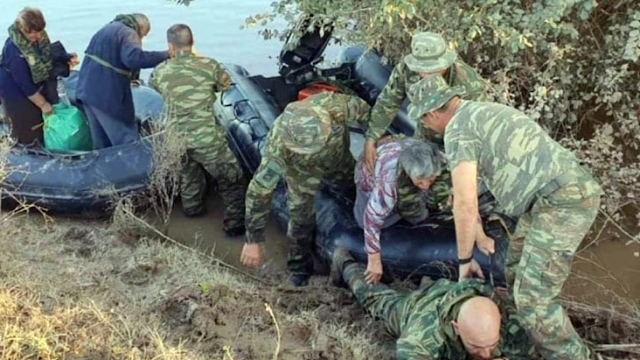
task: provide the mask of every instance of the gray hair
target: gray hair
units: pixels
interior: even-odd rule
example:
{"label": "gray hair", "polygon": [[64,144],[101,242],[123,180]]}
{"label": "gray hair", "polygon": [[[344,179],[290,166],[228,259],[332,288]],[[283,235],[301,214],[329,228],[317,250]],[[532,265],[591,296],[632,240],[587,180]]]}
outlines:
{"label": "gray hair", "polygon": [[133,13],[132,15],[136,21],[138,25],[139,30],[139,34],[142,36],[147,35],[150,31],[151,28],[150,21],[146,15],[141,13]]}
{"label": "gray hair", "polygon": [[188,25],[182,24],[177,24],[170,27],[167,31],[167,39],[168,43],[172,44],[179,48],[187,48],[192,47],[194,42],[193,35],[191,30]]}
{"label": "gray hair", "polygon": [[438,150],[437,145],[428,142],[409,139],[401,143],[402,148],[399,160],[400,165],[410,178],[423,178],[440,175],[445,160],[443,156]]}

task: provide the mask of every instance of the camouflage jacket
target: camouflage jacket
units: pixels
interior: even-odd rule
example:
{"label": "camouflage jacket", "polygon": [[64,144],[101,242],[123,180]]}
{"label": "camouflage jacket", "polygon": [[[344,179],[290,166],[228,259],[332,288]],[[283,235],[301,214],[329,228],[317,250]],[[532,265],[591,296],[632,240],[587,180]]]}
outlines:
{"label": "camouflage jacket", "polygon": [[284,116],[290,116],[295,118],[295,107],[287,106],[282,113],[275,121],[269,132],[261,162],[249,185],[246,198],[246,233],[248,243],[264,242],[263,232],[270,209],[270,202],[272,194],[281,178],[285,177],[288,181],[294,181],[300,177],[321,179],[335,170],[337,160],[345,156],[352,156],[349,149],[350,144],[348,126],[349,122],[355,121],[362,127],[366,129],[369,121],[370,107],[365,101],[355,96],[330,92],[323,92],[301,100],[307,107],[322,109],[330,114],[332,122],[331,133],[322,150],[316,153],[308,155],[297,154],[289,150],[281,139],[287,131],[279,120]]}
{"label": "camouflage jacket", "polygon": [[188,135],[188,148],[197,148],[214,147],[225,143],[225,131],[217,122],[213,112],[213,105],[216,98],[216,93],[227,90],[231,81],[229,74],[214,59],[203,57],[197,57],[190,53],[184,52],[177,52],[174,57],[157,66],[152,73],[149,85],[162,94],[165,104],[165,112],[168,118],[169,126],[173,126],[179,131]]}
{"label": "camouflage jacket", "polygon": [[401,333],[396,345],[397,360],[422,359],[426,360],[447,359],[471,359],[452,326],[452,321],[456,320],[460,308],[464,301],[473,296],[484,296],[492,298],[499,306],[502,314],[501,335],[500,343],[494,352],[493,357],[506,357],[511,360],[531,358],[535,351],[526,331],[521,325],[515,309],[508,301],[502,299],[494,293],[491,286],[477,279],[455,282],[445,279],[440,279],[429,286],[410,293],[406,303],[412,308],[404,312],[407,318],[401,320],[402,326]]}
{"label": "camouflage jacket", "polygon": [[[577,179],[586,174],[580,166],[576,157],[549,136],[538,124],[523,113],[513,108],[501,104],[467,101],[463,100],[446,128],[444,136],[445,146],[449,169],[453,170],[462,160],[476,163],[478,168],[478,176],[484,180],[489,190],[495,197],[499,207],[506,214],[516,217],[525,213],[536,196],[536,193],[561,175],[570,174]],[[590,181],[583,194],[585,198],[600,195],[601,189],[595,182]]]}
{"label": "camouflage jacket", "polygon": [[[388,127],[396,116],[398,110],[403,103],[410,87],[421,79],[419,74],[412,71],[408,68],[404,62],[400,62],[393,70],[387,83],[378,97],[374,106],[371,112],[371,123],[366,136],[368,140],[376,141],[382,137]],[[472,67],[460,60],[459,60],[452,66],[448,76],[448,82],[450,86],[462,86],[466,89],[465,99],[484,101],[488,100],[487,90],[488,84]],[[434,132],[424,127],[420,121],[418,121],[414,136],[420,138],[430,140],[435,137],[437,139],[438,135]]]}

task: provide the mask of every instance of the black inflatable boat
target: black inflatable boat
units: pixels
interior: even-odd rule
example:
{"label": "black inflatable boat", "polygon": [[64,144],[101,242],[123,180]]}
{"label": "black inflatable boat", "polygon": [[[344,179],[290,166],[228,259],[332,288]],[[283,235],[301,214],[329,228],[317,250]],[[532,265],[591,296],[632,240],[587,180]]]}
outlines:
{"label": "black inflatable boat", "polygon": [[[281,54],[281,75],[273,77],[251,76],[243,67],[232,64],[224,64],[232,79],[231,88],[223,94],[213,107],[217,118],[228,131],[233,148],[248,173],[253,173],[258,167],[266,137],[276,118],[288,103],[297,100],[298,92],[315,79],[333,79],[347,85],[350,90],[372,104],[386,83],[392,69],[383,65],[379,56],[373,52],[362,52],[362,48],[349,48],[342,54],[340,67],[323,71],[313,67],[328,40],[315,33],[302,38],[298,46]],[[381,231],[382,254],[385,273],[394,276],[423,276],[457,278],[457,255],[453,223],[441,224],[427,222],[415,226],[402,222]],[[328,262],[337,244],[345,246],[361,261],[366,261],[362,229],[358,227],[353,215],[353,200],[324,184],[315,201],[317,216],[316,249],[321,258]],[[475,255],[488,279],[492,278],[496,285],[504,285],[503,267],[507,244],[505,231],[499,222],[486,224],[486,233],[496,239],[496,253],[491,260],[476,250]],[[279,228],[286,229],[288,216],[285,185],[281,182],[272,201],[273,209],[272,214]],[[405,104],[389,130],[392,133],[412,134],[416,125],[408,118]],[[359,129],[351,128],[351,151],[356,158],[363,149],[364,137]],[[507,225],[513,230],[513,222]]]}
{"label": "black inflatable boat", "polygon": [[[10,175],[2,182],[3,198],[9,201],[14,199],[42,206],[52,213],[74,215],[86,213],[103,212],[109,205],[114,196],[146,188],[149,173],[152,168],[153,157],[150,138],[143,138],[141,141],[131,144],[93,151],[63,152],[54,152],[43,149],[35,149],[17,145],[12,148],[7,159]],[[132,87],[136,116],[142,127],[149,121],[159,121],[163,106],[162,97],[153,89],[141,85]],[[66,90],[72,104],[76,105],[75,90],[77,82],[77,72],[73,72],[65,81]]]}

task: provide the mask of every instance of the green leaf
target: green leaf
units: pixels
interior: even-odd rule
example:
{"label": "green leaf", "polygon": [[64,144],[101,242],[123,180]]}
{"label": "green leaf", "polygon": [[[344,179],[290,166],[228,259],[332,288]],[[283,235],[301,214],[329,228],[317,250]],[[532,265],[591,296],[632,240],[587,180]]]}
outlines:
{"label": "green leaf", "polygon": [[200,285],[201,292],[204,294],[208,294],[211,290],[211,287],[209,283],[207,282],[202,282]]}

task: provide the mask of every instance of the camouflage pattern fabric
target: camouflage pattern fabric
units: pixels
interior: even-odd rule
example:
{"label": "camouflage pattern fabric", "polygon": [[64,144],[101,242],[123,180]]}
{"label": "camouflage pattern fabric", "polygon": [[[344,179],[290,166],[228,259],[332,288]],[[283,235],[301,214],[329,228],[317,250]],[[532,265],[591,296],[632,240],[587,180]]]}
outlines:
{"label": "camouflage pattern fabric", "polygon": [[593,223],[598,211],[600,200],[598,196],[583,197],[583,193],[589,193],[591,187],[596,186],[595,181],[586,175],[581,180],[576,173],[576,180],[564,186],[547,196],[538,198],[530,211],[519,219],[514,238],[509,245],[506,262],[506,273],[510,291],[523,319],[523,325],[531,329],[531,335],[545,359],[590,359],[590,350],[575,331],[570,321],[558,300],[563,285],[569,275],[574,254]]}
{"label": "camouflage pattern fabric", "polygon": [[230,149],[218,146],[218,147],[188,149],[187,154],[187,161],[183,169],[182,179],[181,200],[185,214],[197,214],[203,212],[206,193],[206,179],[203,170],[209,173],[216,182],[218,191],[222,200],[223,209],[223,222],[225,231],[238,228],[244,225],[245,206],[245,193],[247,186],[247,181],[236,158]]}
{"label": "camouflage pattern fabric", "polygon": [[477,280],[469,280],[460,283],[441,279],[421,289],[407,293],[403,293],[392,290],[385,285],[367,285],[364,278],[365,266],[357,263],[350,263],[345,266],[342,273],[345,281],[359,302],[371,316],[383,321],[388,332],[397,339],[396,352],[398,360],[419,359],[431,360],[442,359],[467,359],[468,355],[463,345],[453,329],[451,322],[456,319],[461,305],[468,299],[474,296],[484,296],[492,298],[499,305],[502,315],[501,340],[493,355],[495,357],[506,357],[510,359],[528,359],[534,354],[535,350],[512,305],[508,302],[502,300],[494,293],[489,285]]}
{"label": "camouflage pattern fabric", "polygon": [[403,60],[410,70],[414,72],[421,72],[434,73],[449,68],[456,61],[458,56],[456,52],[449,48],[443,37],[440,34],[432,32],[419,32],[412,35],[411,48],[411,53],[405,56]]}
{"label": "camouflage pattern fabric", "polygon": [[[349,149],[350,140],[347,123],[353,121],[366,128],[369,118],[370,106],[363,100],[355,96],[329,92],[323,92],[288,105],[280,116],[276,119],[272,128],[269,132],[262,160],[249,185],[246,198],[246,242],[251,243],[264,242],[264,230],[270,209],[271,198],[280,180],[284,178],[287,186],[289,212],[290,216],[287,233],[290,244],[288,262],[288,269],[291,274],[309,275],[311,266],[311,249],[312,237],[315,230],[315,216],[314,197],[323,179],[340,186],[353,186],[353,170],[356,162]],[[330,114],[331,124],[330,131],[322,149],[311,154],[302,154],[294,152],[287,146],[290,133],[288,126],[291,121],[304,120],[313,109]],[[305,116],[299,118],[295,115],[303,108]]]}
{"label": "camouflage pattern fabric", "polygon": [[[50,77],[53,66],[51,54],[51,44],[47,32],[43,30],[40,38],[37,43],[33,44],[32,45],[13,23],[8,29],[9,36],[19,50],[29,66],[34,84],[38,84],[45,81]],[[2,60],[2,56],[0,53],[0,64]]]}
{"label": "camouflage pattern fabric", "polygon": [[590,174],[580,166],[573,154],[559,145],[536,123],[521,112],[503,105],[463,101],[445,131],[445,146],[451,170],[461,161],[471,161],[478,164],[478,170],[502,209],[514,217],[520,217],[515,236],[517,240],[511,243],[507,260],[507,278],[513,284],[510,288],[524,325],[528,330],[538,349],[548,359],[588,359],[589,350],[573,328],[557,298],[569,273],[572,260],[576,250],[595,219],[602,191]]}
{"label": "camouflage pattern fabric", "polygon": [[229,76],[215,60],[203,57],[198,57],[186,52],[178,52],[174,57],[159,65],[154,70],[150,79],[150,86],[160,92],[164,98],[168,124],[187,136],[188,159],[184,170],[183,179],[182,202],[186,213],[196,213],[202,208],[206,183],[203,168],[217,181],[219,191],[223,201],[225,230],[242,225],[244,221],[244,194],[247,183],[239,163],[228,144],[225,131],[218,123],[213,113],[213,104],[216,99],[215,92],[227,90],[231,81]]}
{"label": "camouflage pattern fabric", "polygon": [[[556,142],[534,121],[518,110],[496,103],[483,103],[463,100],[447,127],[445,133],[445,149],[450,169],[454,169],[460,161],[477,162],[479,175],[485,182],[488,188],[507,215],[518,217],[528,210],[537,192],[563,174],[573,171],[583,172],[575,156]],[[601,188],[594,183],[585,190],[585,197],[601,195]]]}
{"label": "camouflage pattern fabric", "polygon": [[[421,79],[419,74],[410,70],[405,63],[401,62],[394,68],[386,85],[378,97],[371,113],[371,125],[366,134],[367,139],[375,141],[381,138],[395,117],[398,110],[405,100],[411,86]],[[464,99],[483,101],[489,100],[488,91],[488,84],[473,68],[459,59],[449,70],[445,79],[449,85],[463,87],[465,92]],[[415,119],[417,122],[414,137],[431,141],[442,144],[442,136],[425,127],[419,119]]]}

